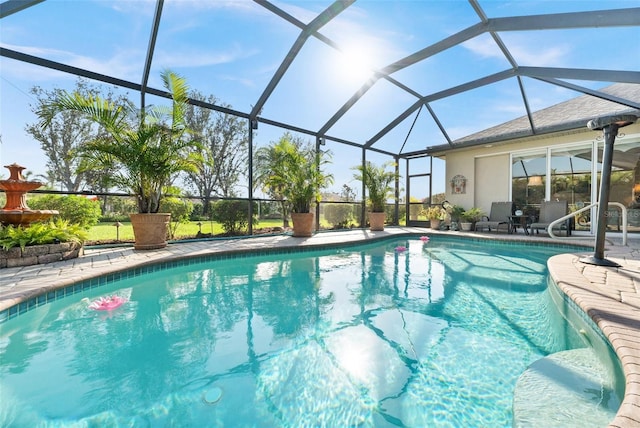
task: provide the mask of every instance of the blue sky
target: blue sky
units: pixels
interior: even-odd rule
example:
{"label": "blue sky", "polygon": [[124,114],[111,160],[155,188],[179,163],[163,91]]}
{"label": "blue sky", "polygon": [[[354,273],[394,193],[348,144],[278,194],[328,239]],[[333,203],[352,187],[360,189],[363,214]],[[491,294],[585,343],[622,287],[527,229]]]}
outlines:
{"label": "blue sky", "polygon": [[[354,94],[368,76],[367,68],[381,68],[480,21],[468,1],[360,1],[356,2],[319,31],[345,50],[345,55],[314,38],[309,39],[265,105],[261,116],[316,131]],[[250,111],[301,31],[252,1],[206,1],[166,0],[151,72],[150,86],[160,88],[159,72],[167,67],[185,76],[192,88],[213,95],[236,110]],[[49,0],[2,19],[0,30],[1,46],[138,83],[141,79],[155,2],[144,0]],[[632,28],[559,30],[499,33],[519,66],[640,70],[640,29]],[[0,166],[17,161],[36,174],[43,174],[45,161],[39,146],[24,131],[25,124],[37,121],[29,107],[35,101],[28,93],[31,86],[73,88],[76,77],[0,57],[0,135]],[[510,68],[491,36],[485,34],[397,72],[392,77],[424,95]],[[526,114],[516,79],[509,79],[481,89],[434,102],[432,106],[452,140]],[[327,134],[359,143],[367,141],[417,99],[385,81],[379,81]],[[413,114],[375,145],[391,152],[416,150],[447,142],[424,109],[417,118]],[[595,10],[610,7],[611,2],[591,1],[478,1],[488,18],[510,16]],[[575,92],[524,77],[524,86],[534,111],[580,95]],[[360,162],[361,150],[337,144],[328,144],[334,153],[332,171],[336,177],[335,191],[346,183],[355,188],[350,167]],[[287,1],[272,3],[306,24],[330,5],[330,1]],[[283,130],[261,125],[255,141],[262,146],[282,135]],[[616,1],[617,8],[640,7],[640,1]],[[604,82],[572,82],[595,89],[608,85]],[[444,191],[444,183],[438,183],[434,191]],[[371,159],[383,161],[386,157],[372,154]],[[148,96],[147,103],[164,102]],[[130,92],[132,100],[139,100],[138,95]]]}

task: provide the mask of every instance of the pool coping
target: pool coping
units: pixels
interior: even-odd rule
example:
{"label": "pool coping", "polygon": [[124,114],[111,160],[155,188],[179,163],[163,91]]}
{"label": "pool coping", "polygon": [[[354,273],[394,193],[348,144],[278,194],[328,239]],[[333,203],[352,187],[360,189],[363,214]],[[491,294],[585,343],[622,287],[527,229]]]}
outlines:
{"label": "pool coping", "polygon": [[580,257],[591,252],[593,247],[591,243],[574,239],[556,240],[541,236],[512,235],[503,233],[445,232],[415,227],[386,227],[384,231],[376,232],[360,229],[337,232],[320,232],[309,238],[295,238],[285,234],[227,240],[198,241],[170,245],[160,250],[136,251],[131,247],[91,248],[86,250],[84,255],[76,259],[17,268],[4,268],[0,270],[0,315],[13,307],[25,310],[47,303],[48,298],[60,298],[55,294],[70,287],[70,294],[81,291],[68,286],[74,284],[86,284],[85,289],[100,285],[99,281],[108,281],[123,273],[132,274],[158,264],[177,263],[205,258],[236,257],[245,254],[268,254],[337,247],[386,238],[421,235],[440,235],[529,244],[533,242],[567,248],[567,252],[550,258],[548,264],[550,276],[559,288],[591,318],[609,341],[620,359],[625,377],[625,396],[618,412],[608,427],[621,427],[640,426],[640,246],[638,241],[624,247],[608,240],[606,258],[621,264],[619,268],[588,265],[580,262]]}

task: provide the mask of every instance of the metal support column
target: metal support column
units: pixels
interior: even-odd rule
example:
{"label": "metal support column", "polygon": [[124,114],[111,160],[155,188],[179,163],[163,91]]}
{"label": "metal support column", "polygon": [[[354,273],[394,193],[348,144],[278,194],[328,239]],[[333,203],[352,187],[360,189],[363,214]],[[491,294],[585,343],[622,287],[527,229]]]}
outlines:
{"label": "metal support column", "polygon": [[607,221],[606,217],[609,200],[613,151],[615,140],[619,128],[632,124],[637,120],[637,116],[633,115],[614,115],[594,119],[588,122],[587,127],[592,130],[603,130],[605,140],[601,176],[601,182],[599,192],[597,222],[597,231],[594,255],[580,259],[581,262],[594,265],[613,267],[621,266],[615,262],[604,258],[604,251]]}

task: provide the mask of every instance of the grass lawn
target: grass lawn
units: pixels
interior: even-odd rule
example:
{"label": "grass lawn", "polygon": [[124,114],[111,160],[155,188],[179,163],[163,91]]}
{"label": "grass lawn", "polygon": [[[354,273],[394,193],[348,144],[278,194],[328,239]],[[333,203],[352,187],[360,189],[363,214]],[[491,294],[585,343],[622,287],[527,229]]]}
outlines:
{"label": "grass lawn", "polygon": [[[130,222],[121,222],[121,226],[117,229],[113,223],[100,223],[89,230],[88,238],[88,242],[111,242],[117,240],[127,242],[132,242],[134,238],[132,226]],[[175,239],[195,237],[199,230],[198,222],[190,222],[183,224],[179,224],[176,230]],[[215,222],[201,221],[201,233],[213,233],[213,235],[219,235],[224,233],[221,225]],[[275,219],[273,220],[263,220],[254,225],[254,229],[276,227],[282,227],[282,220]]]}

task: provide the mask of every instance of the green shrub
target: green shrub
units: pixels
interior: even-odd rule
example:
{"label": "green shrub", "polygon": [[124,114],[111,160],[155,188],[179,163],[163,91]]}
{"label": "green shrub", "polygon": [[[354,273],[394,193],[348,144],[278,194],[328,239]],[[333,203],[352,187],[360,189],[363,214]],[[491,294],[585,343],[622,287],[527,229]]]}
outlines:
{"label": "green shrub", "polygon": [[162,199],[159,212],[171,213],[171,220],[168,231],[170,239],[174,239],[175,235],[180,224],[189,223],[191,214],[193,212],[194,206],[190,200],[167,196]]}
{"label": "green shrub", "polygon": [[193,210],[190,216],[190,220],[193,221],[203,221],[208,220],[207,216],[203,216],[203,204],[200,202],[195,202],[197,203],[193,203]]}
{"label": "green shrub", "polygon": [[69,222],[80,226],[86,229],[90,228],[98,223],[101,215],[100,203],[96,200],[91,200],[82,196],[70,195],[61,196],[59,195],[44,195],[29,199],[28,204],[31,209],[38,210],[56,210],[60,213],[56,217]]}
{"label": "green shrub", "polygon": [[26,246],[50,244],[61,242],[74,242],[83,243],[87,237],[87,231],[82,226],[60,219],[56,219],[48,222],[40,223],[34,223],[27,227],[10,225],[4,227],[0,225],[0,246],[5,250],[19,246],[24,250]]}
{"label": "green shrub", "polygon": [[[225,232],[230,235],[236,235],[247,230],[249,216],[248,212],[249,205],[249,201],[229,200],[221,200],[211,204],[212,219],[220,224]],[[254,203],[254,214],[257,210],[257,204]],[[251,220],[255,223],[255,217]]]}
{"label": "green shrub", "polygon": [[324,219],[335,228],[347,228],[355,221],[354,210],[354,204],[349,204],[327,203],[323,205],[323,211]]}
{"label": "green shrub", "polygon": [[406,214],[407,208],[406,210],[406,205],[401,203],[400,205],[399,203],[398,216],[399,216],[398,219],[399,222],[404,223],[404,222],[406,218]]}
{"label": "green shrub", "polygon": [[[384,209],[385,214],[386,212],[385,219],[385,223],[388,224],[396,224],[395,210],[395,206],[391,204],[385,204]],[[402,209],[403,216],[405,212],[406,214],[406,209]]]}
{"label": "green shrub", "polygon": [[124,214],[108,213],[108,214],[101,216],[99,220],[99,223],[106,223],[125,222],[129,222],[130,218],[128,214]]}
{"label": "green shrub", "polygon": [[279,202],[267,201],[258,201],[258,211],[260,219],[282,219],[283,215],[282,214],[281,206]]}

